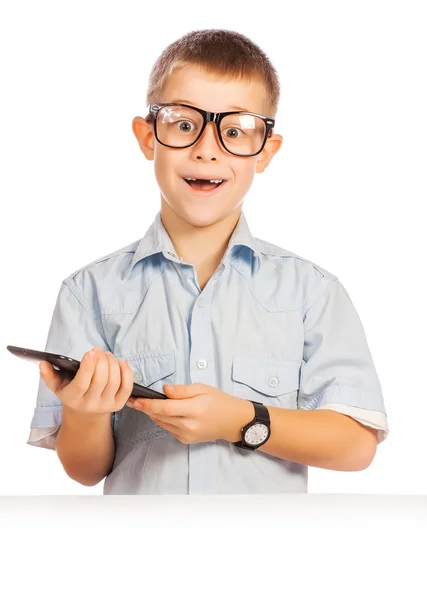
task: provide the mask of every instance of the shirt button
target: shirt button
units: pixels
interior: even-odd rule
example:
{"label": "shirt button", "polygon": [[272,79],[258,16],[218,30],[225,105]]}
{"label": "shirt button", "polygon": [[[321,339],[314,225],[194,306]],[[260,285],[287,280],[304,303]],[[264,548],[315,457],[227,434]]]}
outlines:
{"label": "shirt button", "polygon": [[200,296],[197,301],[197,305],[200,307],[203,307],[204,305],[204,298],[201,296]]}
{"label": "shirt button", "polygon": [[273,376],[268,379],[268,383],[270,387],[276,387],[278,385],[279,381],[279,379],[277,377]]}
{"label": "shirt button", "polygon": [[135,372],[134,377],[134,381],[138,383],[140,383],[142,381],[142,377],[140,373],[139,372]]}
{"label": "shirt button", "polygon": [[205,369],[207,366],[207,361],[204,359],[199,359],[196,364],[199,369]]}
{"label": "shirt button", "polygon": [[169,254],[171,256],[176,257],[176,256],[173,252],[169,251],[166,253]]}

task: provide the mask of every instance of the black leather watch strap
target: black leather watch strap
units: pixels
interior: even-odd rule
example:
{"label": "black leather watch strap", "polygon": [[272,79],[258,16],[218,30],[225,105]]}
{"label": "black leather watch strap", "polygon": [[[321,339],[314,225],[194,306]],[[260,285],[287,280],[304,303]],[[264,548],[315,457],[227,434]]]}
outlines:
{"label": "black leather watch strap", "polygon": [[263,423],[270,428],[270,418],[269,414],[268,409],[264,404],[251,400],[250,401],[254,406],[255,411],[255,415],[253,420],[246,425],[242,430],[242,439],[237,442],[232,442],[236,447],[243,448],[249,450],[255,450],[258,446],[251,446],[247,444],[244,440],[244,432],[250,427],[256,423]]}
{"label": "black leather watch strap", "polygon": [[270,423],[270,418],[269,413],[267,408],[264,404],[253,401],[250,401],[254,404],[255,412],[255,421],[260,421],[264,422],[269,425]]}

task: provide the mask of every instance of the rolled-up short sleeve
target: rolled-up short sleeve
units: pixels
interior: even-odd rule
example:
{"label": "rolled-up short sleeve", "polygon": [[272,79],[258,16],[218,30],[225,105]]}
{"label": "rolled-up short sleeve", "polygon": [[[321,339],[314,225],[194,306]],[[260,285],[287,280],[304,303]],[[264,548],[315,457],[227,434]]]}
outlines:
{"label": "rolled-up short sleeve", "polygon": [[[57,298],[53,313],[45,347],[45,351],[64,355],[80,361],[86,352],[97,346],[105,351],[109,350],[103,335],[101,322],[90,305],[88,305],[82,292],[77,286],[74,280],[70,278],[62,282]],[[27,443],[31,445],[51,449],[55,449],[56,436],[62,422],[62,403],[40,378],[33,416],[30,426],[30,432]],[[112,423],[115,418],[112,414]]]}
{"label": "rolled-up short sleeve", "polygon": [[346,290],[339,280],[324,278],[316,298],[304,315],[304,346],[298,397],[298,409],[328,409],[343,413],[377,430],[377,442],[382,442],[389,433],[383,396],[380,384],[360,318]]}

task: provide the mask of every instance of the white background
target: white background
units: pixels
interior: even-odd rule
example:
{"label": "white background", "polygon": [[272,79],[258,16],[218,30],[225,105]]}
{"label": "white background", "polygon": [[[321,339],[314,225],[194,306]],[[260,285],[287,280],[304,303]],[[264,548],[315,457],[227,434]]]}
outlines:
{"label": "white background", "polygon": [[103,482],[89,489],[68,478],[54,452],[26,445],[38,387],[38,367],[8,353],[7,344],[43,350],[61,280],[79,268],[142,237],[159,209],[160,198],[151,163],[145,159],[130,128],[134,115],[146,116],[145,96],[149,71],[167,44],[195,28],[232,28],[248,36],[267,53],[280,75],[281,97],[275,131],[283,135],[284,144],[264,174],[257,175],[243,206],[252,233],[315,262],[340,278],[359,313],[382,387],[390,430],[389,438],[379,446],[373,464],[363,472],[336,472],[310,468],[309,492],[401,493],[427,494],[426,451],[424,437],[427,408],[425,374],[427,329],[425,315],[425,221],[422,216],[426,200],[427,116],[425,16],[417,2],[371,2],[289,2],[258,9],[221,2],[205,14],[201,4],[158,5],[150,10],[141,2],[15,2],[2,11],[0,38],[2,60],[1,133],[2,264],[1,325],[2,415],[0,494],[101,494]]}
{"label": "white background", "polygon": [[[427,413],[425,366],[426,358],[425,230],[427,122],[425,1],[306,1],[273,3],[133,1],[13,1],[1,3],[0,21],[1,91],[0,129],[1,189],[1,360],[2,402],[0,448],[0,495],[102,494],[102,483],[89,489],[67,478],[54,452],[26,445],[38,387],[38,367],[15,358],[6,349],[7,344],[43,349],[61,280],[82,266],[142,237],[159,209],[159,194],[150,162],[144,159],[131,130],[132,117],[146,114],[145,97],[149,71],[167,44],[193,29],[218,28],[234,29],[248,36],[266,52],[279,72],[282,88],[276,131],[284,136],[284,145],[264,174],[257,176],[243,207],[253,234],[305,257],[340,277],[360,315],[382,386],[391,433],[366,471],[345,473],[310,468],[309,493],[376,494],[427,494],[425,426]],[[340,576],[347,565],[350,578],[341,582],[345,598],[358,580],[362,589],[385,591],[391,576],[405,578],[409,572],[389,564],[381,571],[381,559],[397,555],[380,549],[389,539],[375,532],[373,521],[369,532],[353,546],[345,533],[331,552],[324,534],[324,547],[300,546],[291,555],[308,574],[325,560],[324,573],[331,574],[328,585],[316,587],[316,598],[330,596],[335,557],[341,557]],[[244,597],[244,583],[260,597],[273,580],[282,581],[278,591],[289,591],[293,569],[289,559],[270,568],[272,558],[290,550],[286,532],[280,532],[280,554],[274,551],[274,526],[263,529],[262,511],[255,530],[252,516],[237,536],[214,541],[197,560],[207,561],[211,550],[219,558],[221,542],[236,550],[227,557],[258,568],[240,572],[233,597]],[[23,530],[33,569],[40,559],[41,566],[28,581],[31,597],[64,590],[71,573],[56,550],[62,539],[56,524],[45,531]],[[164,530],[165,546],[156,545],[156,569],[140,564],[136,549],[118,575],[112,570],[129,546],[126,540],[115,543],[99,577],[105,585],[128,573],[155,574],[159,594],[168,581],[166,565],[177,556],[187,556],[189,536],[172,537]],[[59,560],[64,572],[61,589],[53,583],[52,555]],[[174,595],[180,597],[196,579],[190,568]],[[19,551],[13,564],[17,574],[25,573],[25,559]],[[406,539],[403,548],[408,561],[418,541],[414,536],[413,547]],[[157,533],[149,531],[140,548],[151,547]],[[358,561],[370,547],[370,571]],[[317,582],[305,576],[304,589]]]}

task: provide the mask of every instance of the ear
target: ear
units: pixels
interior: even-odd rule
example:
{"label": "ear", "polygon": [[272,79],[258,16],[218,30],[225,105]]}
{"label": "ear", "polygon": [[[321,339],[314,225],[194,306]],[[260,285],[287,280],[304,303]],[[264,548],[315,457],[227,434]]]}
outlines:
{"label": "ear", "polygon": [[265,145],[262,151],[257,158],[256,173],[262,173],[266,169],[273,157],[279,150],[283,142],[283,137],[278,134],[273,134],[269,137],[268,137]]}
{"label": "ear", "polygon": [[147,160],[154,160],[154,133],[153,124],[148,122],[143,118],[138,116],[133,119],[132,124],[132,129],[140,147],[140,148]]}

